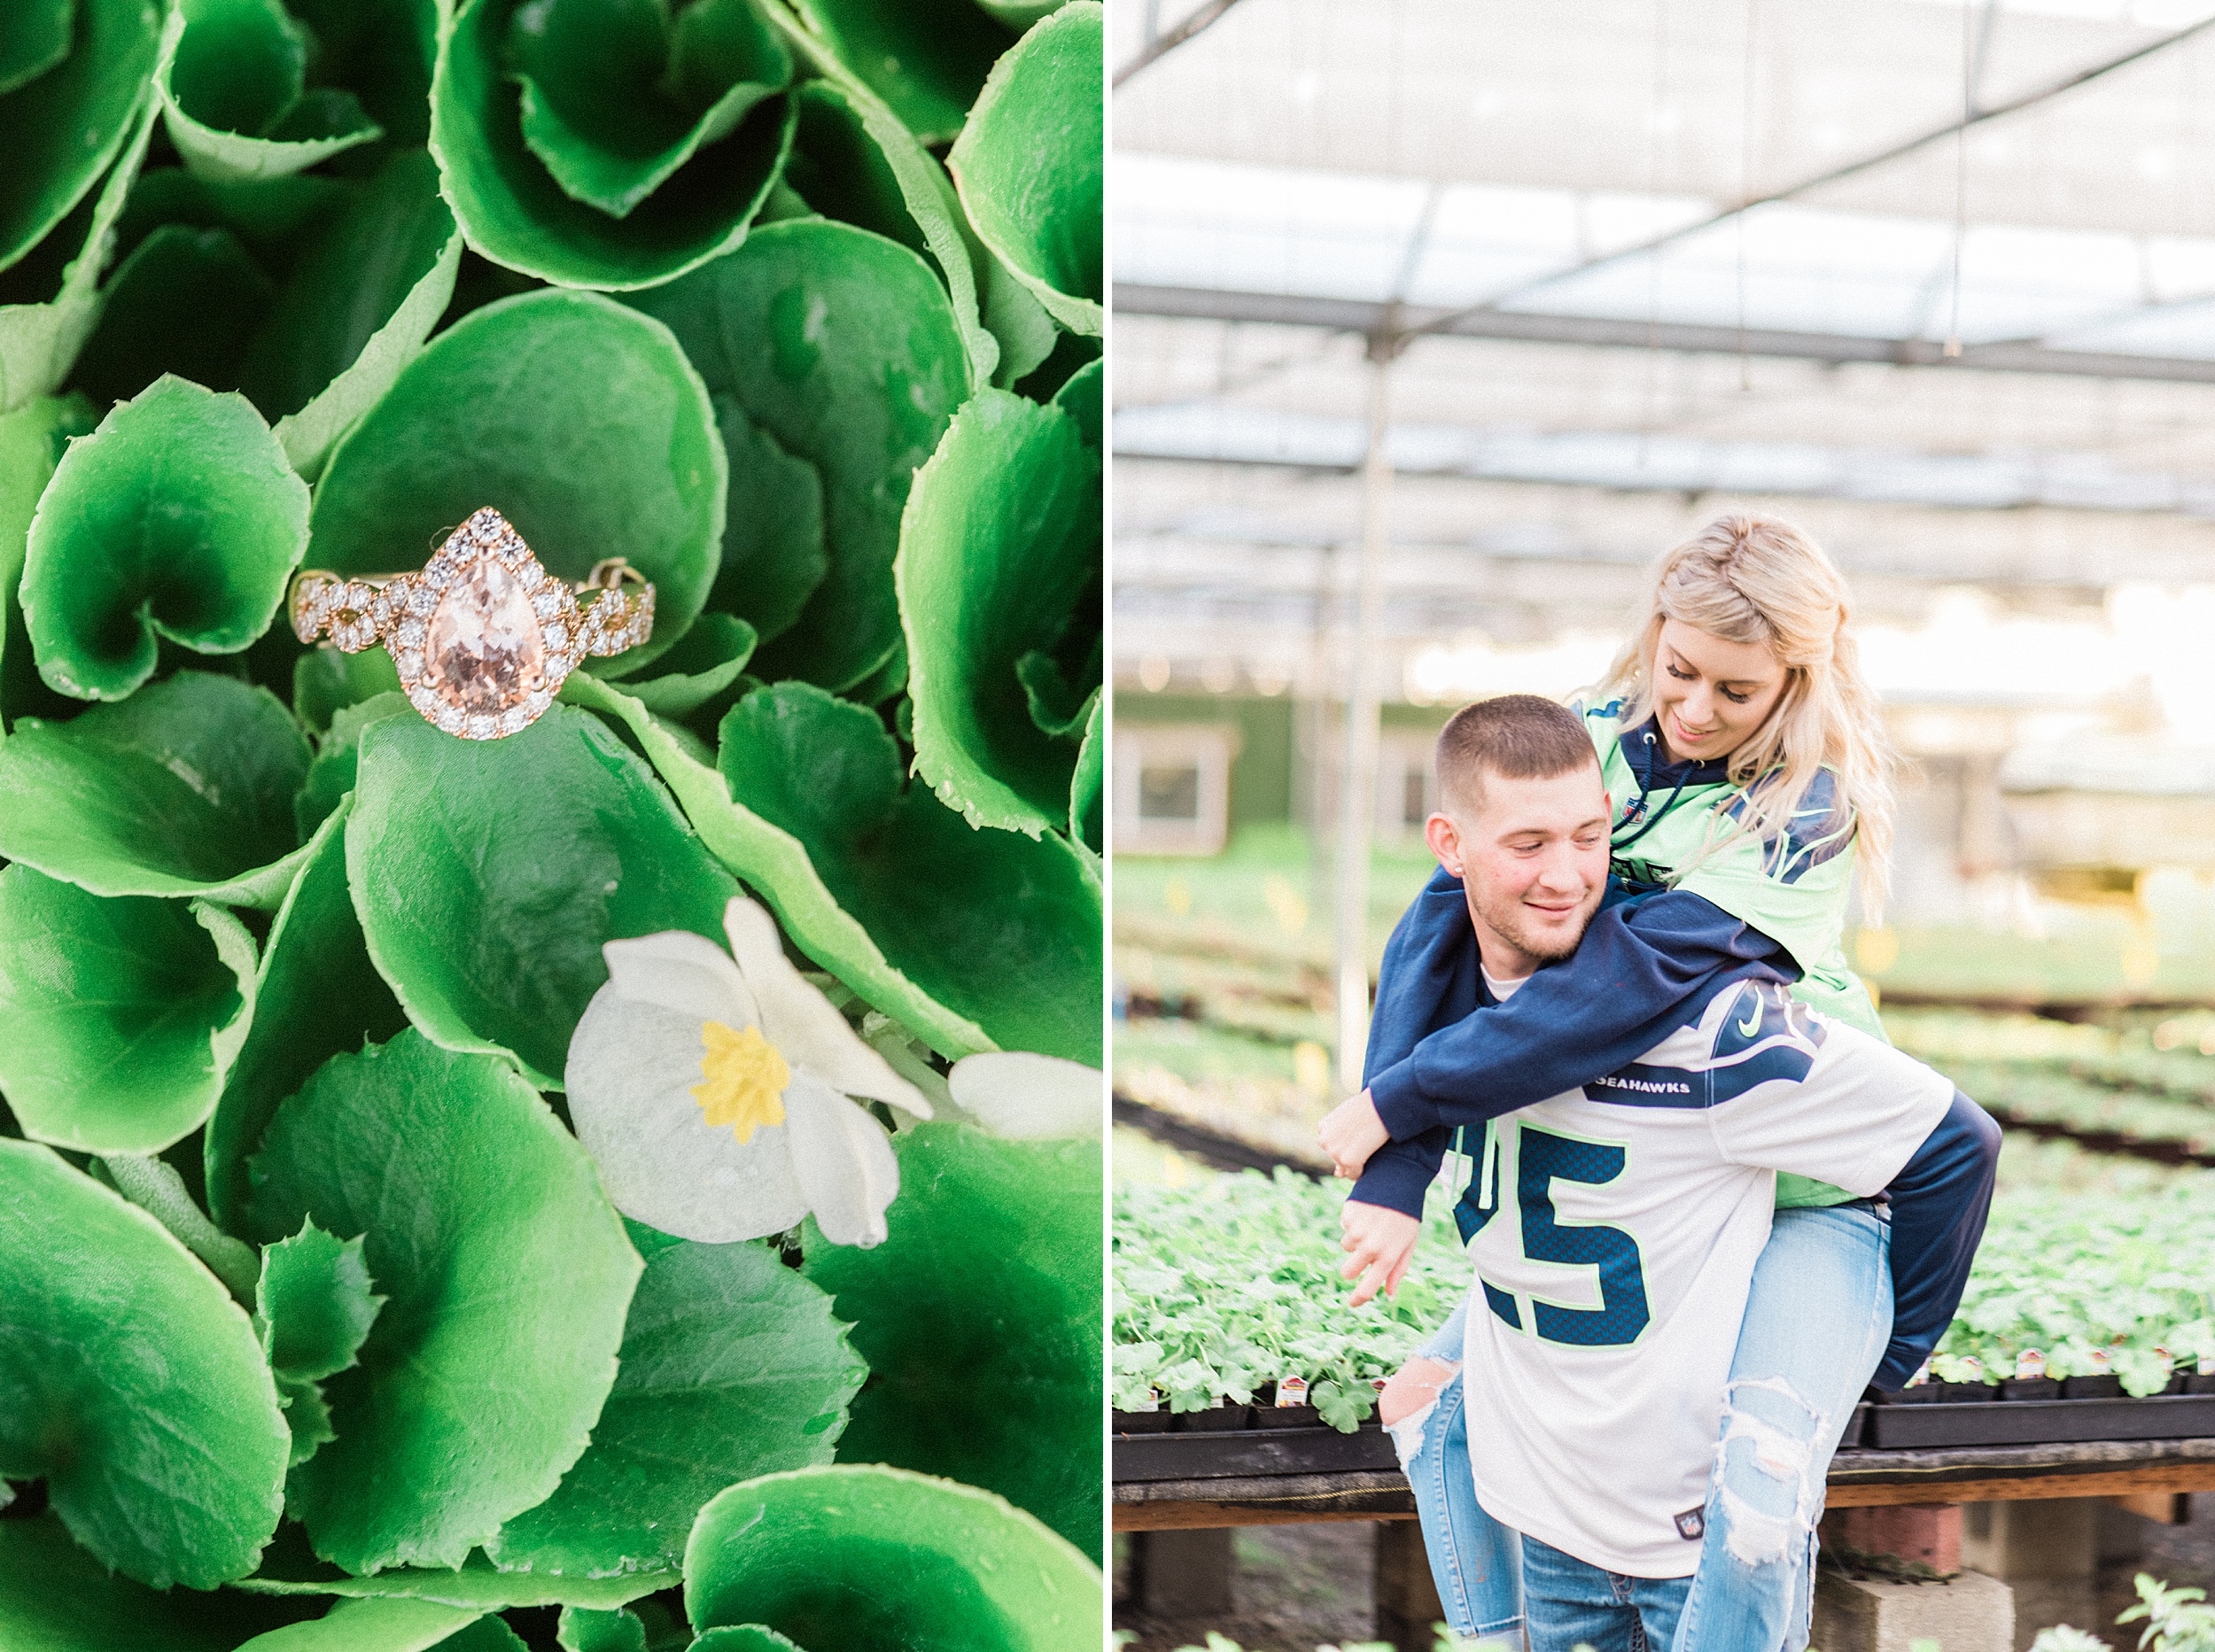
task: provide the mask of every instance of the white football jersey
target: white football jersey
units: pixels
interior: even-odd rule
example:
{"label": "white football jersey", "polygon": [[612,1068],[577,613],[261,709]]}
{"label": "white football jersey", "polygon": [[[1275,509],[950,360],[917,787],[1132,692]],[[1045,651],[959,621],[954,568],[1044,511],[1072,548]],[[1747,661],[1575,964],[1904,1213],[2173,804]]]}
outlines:
{"label": "white football jersey", "polygon": [[1589,1563],[1633,1577],[1666,1578],[1692,1574],[1699,1552],[1698,1513],[1706,1501],[1729,1371],[1755,1260],[1769,1233],[1776,1171],[1796,1172],[1868,1196],[1883,1190],[1943,1119],[1954,1092],[1949,1080],[1878,1040],[1815,1013],[1776,984],[1747,981],[1719,993],[1703,1015],[1617,1073],[1498,1120],[1488,1152],[1490,1205],[1469,1245],[1476,1266],[1467,1319],[1465,1395],[1479,1502],[1497,1519]]}

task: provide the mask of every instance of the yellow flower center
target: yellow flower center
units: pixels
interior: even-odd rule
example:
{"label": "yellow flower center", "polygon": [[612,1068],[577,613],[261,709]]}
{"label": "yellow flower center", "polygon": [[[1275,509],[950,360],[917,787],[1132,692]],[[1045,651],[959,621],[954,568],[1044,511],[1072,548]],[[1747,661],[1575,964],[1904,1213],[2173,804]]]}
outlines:
{"label": "yellow flower center", "polygon": [[706,1051],[703,1063],[703,1082],[689,1090],[711,1128],[729,1127],[741,1144],[749,1141],[757,1128],[781,1125],[785,1115],[780,1097],[792,1078],[789,1066],[777,1048],[753,1025],[739,1030],[712,1020],[703,1023],[702,1034]]}

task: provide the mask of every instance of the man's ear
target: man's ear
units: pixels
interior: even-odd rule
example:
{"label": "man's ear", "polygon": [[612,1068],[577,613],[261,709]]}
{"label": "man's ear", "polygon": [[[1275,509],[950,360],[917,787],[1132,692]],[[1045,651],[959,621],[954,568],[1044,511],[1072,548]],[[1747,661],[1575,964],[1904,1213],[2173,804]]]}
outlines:
{"label": "man's ear", "polygon": [[1435,811],[1427,817],[1425,825],[1426,841],[1432,852],[1449,875],[1459,878],[1464,875],[1463,852],[1457,829],[1449,817]]}

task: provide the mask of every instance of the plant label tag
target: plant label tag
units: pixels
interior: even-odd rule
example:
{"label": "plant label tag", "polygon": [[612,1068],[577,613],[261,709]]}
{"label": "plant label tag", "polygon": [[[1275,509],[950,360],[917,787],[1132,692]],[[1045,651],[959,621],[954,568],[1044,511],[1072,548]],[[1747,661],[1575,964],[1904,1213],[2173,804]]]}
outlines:
{"label": "plant label tag", "polygon": [[1308,1403],[1309,1384],[1304,1377],[1294,1376],[1280,1377],[1277,1382],[1274,1405],[1278,1408],[1298,1407]]}
{"label": "plant label tag", "polygon": [[2025,1349],[2017,1356],[2015,1376],[2019,1380],[2039,1379],[2046,1377],[2046,1362],[2042,1352],[2036,1349]]}

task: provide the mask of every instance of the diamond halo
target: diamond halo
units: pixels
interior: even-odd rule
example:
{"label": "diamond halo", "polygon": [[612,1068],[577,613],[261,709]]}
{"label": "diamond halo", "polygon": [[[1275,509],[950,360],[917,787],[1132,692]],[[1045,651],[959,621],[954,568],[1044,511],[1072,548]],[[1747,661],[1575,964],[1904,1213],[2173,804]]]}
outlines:
{"label": "diamond halo", "polygon": [[619,558],[602,562],[574,589],[549,575],[521,537],[497,510],[486,507],[454,531],[420,571],[367,579],[346,579],[321,570],[304,571],[294,582],[291,607],[295,633],[307,643],[326,633],[341,651],[354,654],[379,642],[386,647],[409,701],[427,721],[457,738],[490,741],[518,733],[543,715],[567,677],[587,655],[614,655],[643,642],[652,632],[654,588]]}

